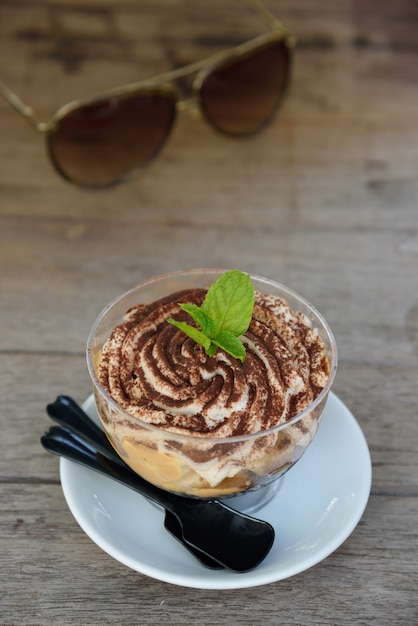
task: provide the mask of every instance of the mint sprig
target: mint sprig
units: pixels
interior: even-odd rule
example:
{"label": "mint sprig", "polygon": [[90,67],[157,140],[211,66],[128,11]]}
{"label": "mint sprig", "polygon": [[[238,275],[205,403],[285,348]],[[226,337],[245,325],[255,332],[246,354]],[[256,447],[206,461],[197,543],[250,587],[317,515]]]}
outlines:
{"label": "mint sprig", "polygon": [[245,347],[239,337],[247,331],[251,321],[254,304],[254,289],[249,275],[237,270],[231,270],[220,276],[215,283],[211,285],[201,306],[189,303],[179,303],[180,307],[191,316],[199,328],[170,318],[168,322],[181,330],[196,342],[204,347],[207,354],[212,357],[219,348],[244,362],[246,354]]}

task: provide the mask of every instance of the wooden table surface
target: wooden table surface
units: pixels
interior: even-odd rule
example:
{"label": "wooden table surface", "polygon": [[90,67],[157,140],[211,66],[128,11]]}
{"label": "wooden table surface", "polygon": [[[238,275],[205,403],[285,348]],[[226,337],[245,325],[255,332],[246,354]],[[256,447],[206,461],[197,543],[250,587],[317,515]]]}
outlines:
{"label": "wooden table surface", "polygon": [[[299,0],[268,0],[268,5],[298,36],[290,90],[279,115],[266,131],[251,139],[236,141],[217,134],[199,117],[181,114],[165,149],[147,170],[108,190],[86,191],[66,183],[52,170],[43,140],[5,101],[0,100],[0,425],[0,562],[0,621],[1,625],[174,624],[412,625],[418,623],[418,470],[417,466],[418,400],[418,7],[415,1]],[[339,368],[333,390],[354,414],[368,442],[373,464],[372,492],[365,513],[352,535],[325,560],[292,578],[257,587],[219,591],[185,588],[144,576],[112,559],[85,535],[69,511],[61,491],[58,459],[43,451],[38,440],[49,424],[44,406],[62,392],[81,402],[92,392],[83,354],[89,329],[103,305],[130,285],[161,272],[192,267],[235,267],[272,278],[303,294],[321,310],[333,329],[339,349]],[[197,59],[258,33],[258,22],[234,1],[140,0],[0,0],[0,77],[46,120],[63,103]]]}

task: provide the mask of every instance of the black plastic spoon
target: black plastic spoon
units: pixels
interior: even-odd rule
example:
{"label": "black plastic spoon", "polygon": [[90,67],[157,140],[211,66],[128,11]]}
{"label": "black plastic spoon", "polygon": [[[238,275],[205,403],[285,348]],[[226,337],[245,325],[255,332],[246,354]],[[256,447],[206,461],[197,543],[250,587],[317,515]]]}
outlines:
{"label": "black plastic spoon", "polygon": [[[47,411],[49,415],[53,420],[78,437],[80,441],[91,447],[93,452],[100,452],[106,457],[112,461],[128,469],[128,466],[116,452],[106,436],[99,426],[94,422],[72,398],[62,395],[57,397],[56,401],[47,406]],[[222,565],[195,547],[190,545],[184,541],[182,527],[177,517],[169,510],[165,509],[164,526],[169,533],[174,537],[206,567],[212,569],[223,569]]]}
{"label": "black plastic spoon", "polygon": [[[110,460],[127,468],[129,467],[116,452],[106,436],[99,426],[94,422],[72,398],[62,395],[57,397],[56,401],[47,406],[47,411],[49,415],[53,420],[78,437],[80,441],[91,447],[93,452],[100,452]],[[197,548],[190,545],[184,541],[182,527],[177,517],[171,511],[166,509],[164,519],[164,526],[168,532],[172,535],[206,567],[212,569],[223,569],[223,566]]]}
{"label": "black plastic spoon", "polygon": [[[169,509],[177,519],[177,527],[181,526],[184,542],[189,546],[202,552],[222,566],[233,571],[242,572],[252,569],[264,559],[271,546],[271,538],[261,526],[259,522],[232,510],[217,501],[202,501],[185,498],[163,491],[164,496],[147,493],[148,498]],[[60,426],[53,426],[41,439],[41,443],[48,451],[70,459],[117,481],[145,495],[142,481],[135,473],[87,446],[79,438]],[[151,490],[162,491],[152,485]]]}
{"label": "black plastic spoon", "polygon": [[[65,436],[71,434],[62,429],[56,430],[52,430],[41,439],[42,443],[50,451],[84,464],[113,478],[134,489],[171,512],[177,519],[176,534],[180,525],[184,542],[208,556],[222,566],[233,571],[240,572],[249,571],[261,563],[271,549],[274,539],[274,530],[271,525],[264,521],[255,519],[233,510],[216,500],[204,500],[188,498],[167,492],[154,486],[142,479],[126,466],[111,461],[104,454],[90,450],[79,440]],[[48,414],[57,421],[57,413],[61,403],[74,418],[72,401],[66,397],[59,397],[56,403],[48,406]],[[104,433],[82,412],[89,421],[90,435],[97,429],[105,437]],[[81,438],[86,440],[86,434],[82,433]],[[60,413],[61,424],[64,418]],[[79,410],[77,414],[83,410],[76,405]]]}

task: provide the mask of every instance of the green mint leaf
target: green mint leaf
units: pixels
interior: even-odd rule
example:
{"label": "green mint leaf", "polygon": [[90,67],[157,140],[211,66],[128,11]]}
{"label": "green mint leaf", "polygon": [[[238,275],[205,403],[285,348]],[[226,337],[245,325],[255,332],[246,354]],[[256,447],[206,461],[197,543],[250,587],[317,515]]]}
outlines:
{"label": "green mint leaf", "polygon": [[254,304],[254,288],[251,282],[250,276],[238,270],[231,270],[220,276],[216,282],[209,288],[201,308],[215,323],[215,336],[224,331],[230,332],[237,337],[245,333],[249,326],[252,316]]}
{"label": "green mint leaf", "polygon": [[197,343],[205,348],[207,353],[211,345],[211,339],[209,338],[202,332],[196,328],[187,324],[187,323],[174,320],[173,318],[168,318],[168,322],[177,328],[181,330],[187,335],[191,338]]}
{"label": "green mint leaf", "polygon": [[254,289],[249,275],[237,270],[231,270],[220,276],[217,280],[209,289],[201,307],[191,303],[179,303],[179,307],[184,311],[189,314],[201,330],[184,322],[177,321],[170,317],[167,321],[181,330],[200,345],[202,345],[209,356],[214,356],[219,347],[234,357],[244,361],[246,353],[245,348],[239,337],[247,331],[251,321],[254,304]]}
{"label": "green mint leaf", "polygon": [[214,335],[216,331],[216,327],[214,322],[207,314],[202,308],[194,304],[186,303],[180,303],[179,305],[185,312],[189,314],[202,330],[205,335],[210,338]]}
{"label": "green mint leaf", "polygon": [[228,331],[221,331],[213,340],[212,338],[212,343],[219,347],[232,356],[241,360],[242,363],[245,360],[246,352],[245,348],[241,340],[230,332]]}

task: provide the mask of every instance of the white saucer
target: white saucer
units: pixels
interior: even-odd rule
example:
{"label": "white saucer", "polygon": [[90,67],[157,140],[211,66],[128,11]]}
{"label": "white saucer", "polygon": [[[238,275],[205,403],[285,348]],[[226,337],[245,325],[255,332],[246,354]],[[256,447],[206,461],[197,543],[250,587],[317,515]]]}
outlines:
{"label": "white saucer", "polygon": [[[82,529],[98,546],[115,559],[136,571],[159,580],[187,587],[203,589],[235,589],[261,585],[278,581],[297,574],[315,565],[327,557],[347,539],[358,523],[368,502],[371,484],[371,459],[365,438],[355,418],[338,398],[331,392],[317,436],[303,457],[285,477],[277,495],[256,516],[269,522],[275,527],[276,537],[272,550],[264,561],[253,571],[239,574],[224,570],[209,570],[197,562],[163,527],[164,516],[162,512],[137,493],[95,472],[63,458],[60,461],[60,475],[63,492],[69,508]],[[83,407],[91,417],[98,419],[93,400],[90,396]]]}

